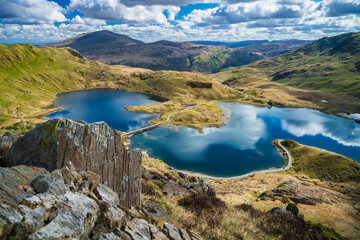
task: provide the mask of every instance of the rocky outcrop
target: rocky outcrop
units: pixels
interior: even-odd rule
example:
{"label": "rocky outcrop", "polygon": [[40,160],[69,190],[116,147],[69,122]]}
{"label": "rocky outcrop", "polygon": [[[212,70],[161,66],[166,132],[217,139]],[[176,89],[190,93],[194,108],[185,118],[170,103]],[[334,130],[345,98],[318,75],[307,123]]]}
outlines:
{"label": "rocky outcrop", "polygon": [[[0,136],[0,158],[4,157],[5,155],[9,150],[15,142],[20,136],[19,135],[15,135],[10,132],[6,132],[1,138]],[[0,166],[2,164],[4,164],[0,162]]]}
{"label": "rocky outcrop", "polygon": [[283,202],[289,202],[291,201],[295,203],[299,203],[309,205],[315,205],[318,203],[335,201],[336,197],[320,189],[315,186],[312,186],[308,183],[300,183],[292,181],[286,181],[281,184],[277,187],[271,190],[266,191],[261,194],[258,199],[261,200],[279,200]]}
{"label": "rocky outcrop", "polygon": [[140,150],[135,150],[128,153],[123,143],[119,134],[105,123],[101,122],[90,124],[85,124],[65,119],[53,119],[39,125],[18,139],[12,146],[5,156],[4,164],[7,167],[22,165],[42,167],[49,171],[60,169],[65,166],[68,162],[72,161],[76,170],[81,171],[91,171],[100,175],[100,181],[118,193],[121,205],[127,207],[140,205],[141,189],[141,166],[142,156]]}
{"label": "rocky outcrop", "polygon": [[[61,170],[57,169],[50,173],[44,169],[27,166],[19,166],[8,168],[0,168],[2,180],[0,200],[0,239],[127,239],[131,240],[146,239],[175,239],[186,240],[195,233],[183,229],[179,229],[172,225],[165,223],[162,228],[149,223],[146,219],[152,219],[145,209],[132,207],[130,210],[119,205],[117,194],[108,187],[100,183],[100,176],[89,171],[77,172],[70,161]],[[151,206],[161,212],[165,211],[155,204]],[[4,192],[7,187],[9,190],[7,197]],[[189,239],[198,239],[192,237]]]}

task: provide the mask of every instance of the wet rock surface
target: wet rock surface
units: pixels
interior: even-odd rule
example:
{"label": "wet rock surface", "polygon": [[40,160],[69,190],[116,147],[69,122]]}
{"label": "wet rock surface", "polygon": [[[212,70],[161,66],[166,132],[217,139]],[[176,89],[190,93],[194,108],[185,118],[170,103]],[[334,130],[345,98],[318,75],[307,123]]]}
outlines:
{"label": "wet rock surface", "polygon": [[[171,239],[189,240],[194,233],[183,229],[179,229],[172,225],[167,223],[161,228],[150,223],[145,219],[153,219],[148,210],[133,207],[129,209],[119,205],[118,195],[108,187],[100,183],[100,177],[90,171],[80,173],[75,170],[73,165],[70,161],[62,168],[49,172],[41,168],[26,166],[19,166],[8,168],[0,168],[0,175],[3,179],[0,191],[0,222],[1,228],[0,239],[127,239],[131,240],[146,239],[156,239],[160,240]],[[150,209],[156,209],[157,214],[163,215],[168,214],[156,204],[150,204]],[[11,190],[19,189],[10,196],[6,196],[6,187]],[[5,179],[12,178],[12,182]]]}
{"label": "wet rock surface", "polygon": [[101,122],[90,124],[86,124],[64,119],[53,119],[39,125],[25,134],[16,141],[7,152],[4,158],[3,165],[7,167],[22,165],[42,167],[49,171],[63,168],[67,163],[71,161],[75,167],[71,170],[86,171],[91,171],[100,175],[100,179],[101,183],[105,183],[120,196],[120,204],[127,207],[134,206],[140,206],[141,176],[141,166],[142,156],[140,150],[134,150],[128,153],[122,141],[119,133],[112,129],[105,123]]}

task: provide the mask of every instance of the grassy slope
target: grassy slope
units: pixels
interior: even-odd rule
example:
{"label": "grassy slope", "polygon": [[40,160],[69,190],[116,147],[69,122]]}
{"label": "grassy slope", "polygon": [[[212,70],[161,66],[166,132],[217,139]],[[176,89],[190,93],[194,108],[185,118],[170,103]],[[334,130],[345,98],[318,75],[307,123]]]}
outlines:
{"label": "grassy slope", "polygon": [[281,144],[288,149],[294,160],[291,170],[304,173],[308,175],[312,178],[318,179],[322,179],[325,175],[329,177],[331,181],[336,182],[360,182],[360,164],[353,160],[349,158],[323,150],[318,148],[306,146],[300,144],[292,140],[286,140]]}
{"label": "grassy slope", "polygon": [[270,59],[262,60],[252,63],[247,66],[222,70],[218,77],[223,80],[236,81],[242,82],[246,79],[251,79],[247,81],[255,81],[261,79],[265,79],[269,81],[276,81],[283,84],[300,88],[325,91],[340,94],[348,94],[360,97],[360,33],[347,33],[335,37],[323,38],[310,44],[296,50]]}
{"label": "grassy slope", "polygon": [[[163,71],[157,72],[120,66],[110,66],[94,61],[74,56],[66,49],[60,49],[48,47],[37,48],[27,44],[0,46],[0,127],[23,121],[39,121],[38,117],[54,110],[54,107],[50,105],[58,92],[82,89],[107,87],[108,88],[117,88],[128,91],[138,91],[160,95],[171,100],[165,104],[175,102],[180,106],[184,104],[196,103],[213,99],[229,98],[239,95],[236,91],[215,82],[206,76],[190,73],[169,72]],[[185,84],[190,80],[214,83],[212,89],[194,89]],[[156,105],[161,106],[166,103]]]}

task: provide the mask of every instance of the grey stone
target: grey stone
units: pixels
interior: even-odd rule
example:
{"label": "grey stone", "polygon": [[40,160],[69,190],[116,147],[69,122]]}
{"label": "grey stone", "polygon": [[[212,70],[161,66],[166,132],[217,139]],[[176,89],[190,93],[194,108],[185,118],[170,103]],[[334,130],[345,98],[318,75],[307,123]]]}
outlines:
{"label": "grey stone", "polygon": [[199,235],[192,231],[188,231],[190,236],[192,240],[202,240],[202,239]]}
{"label": "grey stone", "polygon": [[191,238],[188,232],[184,229],[179,229],[179,231],[181,235],[181,236],[183,239],[184,240],[191,240]]}
{"label": "grey stone", "polygon": [[149,224],[149,226],[151,234],[153,240],[168,240],[168,239],[164,233],[160,231],[157,227],[151,224]]}
{"label": "grey stone", "polygon": [[211,185],[210,181],[205,179],[200,179],[200,182],[202,189],[204,193],[205,194],[209,196],[216,196],[216,192],[214,188]]}
{"label": "grey stone", "polygon": [[177,228],[170,224],[166,222],[165,221],[163,228],[163,230],[167,236],[170,240],[182,240],[180,233]]}
{"label": "grey stone", "polygon": [[1,237],[5,235],[11,231],[16,223],[20,223],[21,222],[23,218],[21,214],[15,210],[15,209],[8,205],[0,202],[0,227],[1,225],[0,237]]}
{"label": "grey stone", "polygon": [[67,192],[59,199],[60,205],[57,209],[56,216],[52,220],[52,221],[32,234],[30,235],[30,239],[53,239],[76,238],[86,238],[89,234],[95,223],[97,219],[98,210],[98,206],[95,201],[79,193]]}
{"label": "grey stone", "polygon": [[119,199],[118,195],[109,188],[102,184],[99,184],[94,190],[95,195],[96,195],[99,200],[107,202],[112,205],[116,205],[115,206],[119,205]]}
{"label": "grey stone", "polygon": [[291,214],[293,213],[281,207],[276,207],[272,208],[269,212],[275,214]]}
{"label": "grey stone", "polygon": [[[123,143],[120,134],[113,130],[104,122],[85,124],[65,119],[53,119],[41,124],[29,131],[12,145],[10,150],[6,152],[4,164],[8,167],[19,165],[24,165],[42,167],[49,171],[63,168],[70,160],[78,171],[91,171],[100,175],[102,183],[108,182],[109,187],[119,194],[120,198],[120,204],[126,207],[135,206],[140,206],[141,192],[141,167],[142,155],[140,150],[134,150],[129,153]],[[71,180],[68,172],[64,171],[64,175],[66,175],[66,182]],[[42,183],[41,191],[45,191],[47,187],[46,183]]]}
{"label": "grey stone", "polygon": [[151,239],[151,235],[148,223],[145,220],[137,218],[135,218],[133,219],[127,223],[125,230],[134,240],[143,239]]}

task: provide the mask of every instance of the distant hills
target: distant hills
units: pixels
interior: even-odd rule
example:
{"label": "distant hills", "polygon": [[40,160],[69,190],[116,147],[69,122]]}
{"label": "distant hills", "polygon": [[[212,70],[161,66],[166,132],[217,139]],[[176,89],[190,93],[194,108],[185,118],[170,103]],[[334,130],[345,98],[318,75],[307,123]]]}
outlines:
{"label": "distant hills", "polygon": [[[110,65],[125,65],[133,67],[140,67],[155,70],[167,70],[190,71],[208,73],[214,73],[228,67],[245,65],[268,56],[294,49],[305,44],[300,41],[298,43],[288,44],[285,42],[274,47],[272,43],[267,43],[264,41],[251,41],[235,43],[229,47],[225,46],[218,46],[221,42],[209,46],[196,44],[185,42],[159,41],[151,43],[145,43],[122,34],[118,34],[105,30],[76,36],[57,43],[49,44],[49,46],[56,47],[70,47],[77,50],[87,58],[97,60]],[[253,47],[254,51],[249,51],[244,48],[229,48],[236,45],[247,46],[254,43],[269,44],[257,47]]]}
{"label": "distant hills", "polygon": [[267,40],[251,40],[247,41],[231,42],[212,41],[188,41],[191,43],[201,45],[206,45],[219,46],[223,46],[231,48],[236,48],[248,46],[256,44],[266,43],[270,42]]}
{"label": "distant hills", "polygon": [[242,67],[225,69],[219,73],[223,78],[226,77],[225,84],[233,86],[240,86],[246,82],[264,79],[300,88],[330,92],[340,94],[347,94],[360,97],[360,33],[348,33],[337,36],[322,38],[312,43],[290,52],[271,58],[258,61]]}

